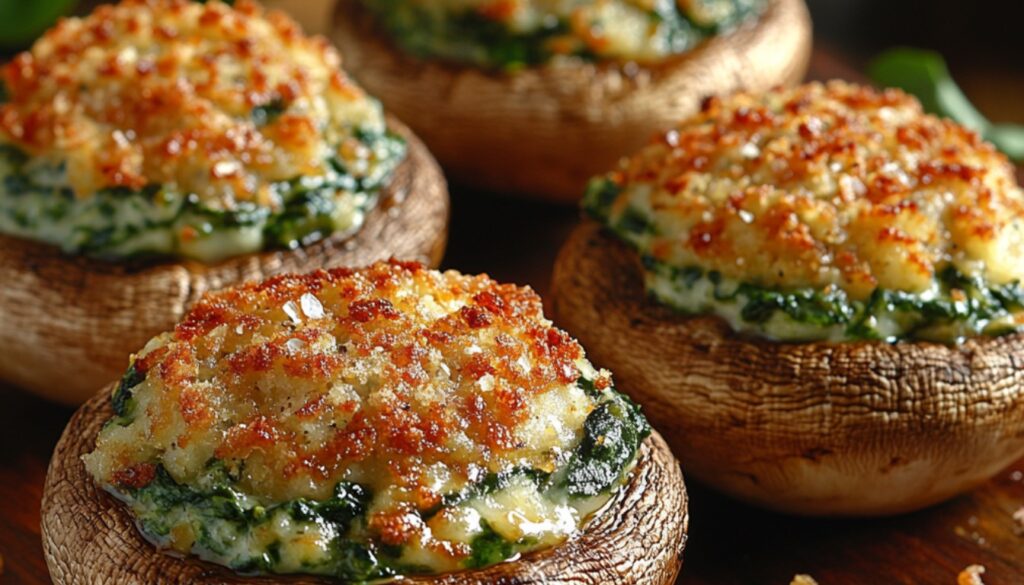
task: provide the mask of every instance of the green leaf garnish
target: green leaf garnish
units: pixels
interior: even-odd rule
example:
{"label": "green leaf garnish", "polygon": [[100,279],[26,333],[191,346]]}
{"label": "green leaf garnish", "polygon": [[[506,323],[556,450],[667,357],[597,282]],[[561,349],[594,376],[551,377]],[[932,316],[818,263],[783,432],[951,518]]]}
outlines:
{"label": "green leaf garnish", "polygon": [[970,101],[953,79],[942,56],[936,52],[910,48],[895,48],[881,54],[868,66],[868,74],[874,82],[882,86],[900,88],[918,98],[927,112],[949,118],[979,133],[1014,161],[1024,161],[1024,126],[1012,124],[995,124],[989,121]]}

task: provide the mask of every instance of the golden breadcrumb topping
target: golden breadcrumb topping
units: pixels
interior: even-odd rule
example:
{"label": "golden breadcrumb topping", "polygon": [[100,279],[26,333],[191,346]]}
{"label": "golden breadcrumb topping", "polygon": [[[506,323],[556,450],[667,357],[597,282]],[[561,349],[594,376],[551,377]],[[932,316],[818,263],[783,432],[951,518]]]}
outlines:
{"label": "golden breadcrumb topping", "polygon": [[300,176],[319,176],[329,171],[328,159],[354,160],[349,150],[363,148],[351,134],[354,128],[383,128],[383,113],[341,72],[339,55],[324,39],[305,37],[295,23],[281,12],[265,12],[253,2],[240,0],[232,7],[217,1],[202,3],[185,0],[125,0],[119,4],[101,6],[86,18],[66,18],[2,69],[9,101],[0,106],[0,141],[15,145],[46,164],[64,166],[70,186],[80,198],[112,186],[134,190],[156,183],[175,191],[198,196],[207,208],[234,209],[240,200],[270,207],[280,204],[270,184]]}
{"label": "golden breadcrumb topping", "polygon": [[[597,403],[576,384],[583,368],[594,374],[578,343],[543,318],[540,298],[529,288],[498,284],[486,277],[429,271],[417,264],[390,262],[355,270],[338,269],[299,276],[283,276],[204,296],[173,332],[154,339],[134,361],[134,370],[146,379],[132,391],[136,419],[127,427],[108,426],[88,464],[102,481],[123,486],[146,485],[133,479],[158,453],[171,476],[184,484],[201,474],[210,459],[225,461],[240,474],[239,488],[252,496],[280,501],[301,497],[326,498],[340,480],[369,486],[383,512],[370,524],[385,532],[385,542],[403,543],[415,528],[404,521],[402,502],[421,510],[439,504],[441,496],[515,465],[549,471],[581,437],[583,422]],[[611,382],[604,373],[596,378],[598,389]]]}
{"label": "golden breadcrumb topping", "polygon": [[924,114],[917,100],[897,90],[881,91],[837,81],[753,95],[745,93],[706,100],[701,112],[665,133],[609,176],[619,191],[607,213],[644,252],[669,265],[717,271],[726,277],[766,287],[825,289],[838,286],[855,299],[863,299],[877,288],[922,293],[934,288],[937,272],[952,264],[962,272],[1000,284],[1024,279],[1024,198],[1009,161],[975,134],[951,121]]}

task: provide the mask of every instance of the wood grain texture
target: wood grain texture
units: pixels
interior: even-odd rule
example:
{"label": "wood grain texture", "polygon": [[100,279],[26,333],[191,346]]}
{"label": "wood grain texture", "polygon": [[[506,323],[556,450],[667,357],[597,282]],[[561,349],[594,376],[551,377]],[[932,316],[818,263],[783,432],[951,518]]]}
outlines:
{"label": "wood grain texture", "polygon": [[[158,552],[140,536],[127,509],[108,494],[98,488],[87,473],[80,457],[93,449],[97,433],[112,414],[109,388],[89,400],[73,417],[55,449],[48,472],[43,498],[42,531],[44,549],[52,580],[57,585],[115,584],[120,585],[205,585],[233,583],[288,583],[294,585],[324,584],[330,581],[316,578],[242,578],[220,567],[192,559],[179,559]],[[654,434],[643,444],[631,482],[619,492],[606,509],[592,520],[579,536],[558,547],[484,569],[442,576],[406,578],[402,583],[444,585],[479,585],[501,583],[512,585],[600,585],[614,583],[626,585],[670,585],[680,569],[688,524],[688,502],[679,465],[660,436]]]}
{"label": "wood grain texture", "polygon": [[438,166],[421,142],[405,127],[393,119],[388,123],[408,140],[409,153],[382,194],[380,205],[368,214],[364,226],[352,236],[335,236],[299,249],[246,255],[214,265],[186,262],[133,265],[108,263],[64,255],[55,247],[0,235],[0,271],[6,278],[0,290],[0,378],[59,402],[79,405],[102,386],[119,377],[127,366],[130,353],[139,350],[152,336],[170,329],[204,292],[242,281],[257,280],[276,274],[348,265],[357,266],[392,257],[418,260],[435,267],[441,260],[446,242],[449,207],[447,186]]}
{"label": "wood grain texture", "polygon": [[1021,479],[1024,461],[1020,461],[980,489],[919,512],[884,518],[816,518],[789,516],[749,507],[698,484],[691,491],[691,540],[686,550],[686,565],[677,585],[787,585],[797,573],[812,575],[820,585],[957,585],[956,575],[970,564],[985,566],[984,585],[1018,585],[1024,581],[1024,537],[1013,515],[1024,503],[1024,483]]}
{"label": "wood grain texture", "polygon": [[723,36],[713,38],[692,51],[654,65],[569,63],[550,65],[507,74],[420,60],[405,55],[386,39],[357,0],[339,0],[333,37],[343,54],[346,70],[423,138],[453,180],[482,189],[571,202],[580,199],[589,178],[610,168],[620,156],[639,149],[651,136],[695,112],[705,96],[746,88],[756,90],[799,82],[807,67],[811,45],[810,21],[803,0],[769,0],[767,11],[754,23]]}
{"label": "wood grain texture", "polygon": [[719,318],[683,316],[646,299],[637,255],[589,219],[573,232],[555,264],[552,295],[555,320],[580,340],[595,363],[613,370],[619,387],[644,405],[646,414],[687,464],[687,473],[736,497],[772,509],[810,515],[881,515],[910,511],[940,502],[981,484],[1024,454],[1024,334],[974,338],[958,346],[919,342],[781,343],[737,336]]}

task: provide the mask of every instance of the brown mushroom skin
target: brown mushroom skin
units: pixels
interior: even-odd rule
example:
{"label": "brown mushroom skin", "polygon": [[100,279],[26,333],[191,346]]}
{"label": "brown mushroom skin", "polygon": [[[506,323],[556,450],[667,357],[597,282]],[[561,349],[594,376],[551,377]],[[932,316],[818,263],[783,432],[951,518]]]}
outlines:
{"label": "brown mushroom skin", "polygon": [[213,265],[187,261],[132,266],[67,256],[54,246],[0,235],[0,271],[6,278],[0,290],[0,378],[58,402],[77,405],[89,398],[96,389],[118,378],[128,366],[129,356],[156,334],[171,329],[204,292],[239,282],[262,279],[276,274],[349,265],[356,266],[391,257],[416,260],[435,267],[440,261],[446,243],[449,206],[446,182],[435,160],[415,134],[391,117],[388,126],[406,139],[409,152],[380,196],[380,205],[368,214],[362,228],[352,236],[327,238],[306,247],[241,256]]}
{"label": "brown mushroom skin", "polygon": [[811,23],[803,0],[771,0],[759,19],[728,34],[713,38],[689,52],[646,67],[619,63],[547,66],[506,74],[416,59],[401,52],[379,29],[358,0],[339,0],[333,39],[345,56],[346,70],[423,138],[453,181],[496,192],[521,194],[568,203],[580,199],[589,178],[612,167],[619,157],[640,148],[655,133],[696,112],[705,97],[741,89],[758,90],[799,82],[806,71],[811,45]]}
{"label": "brown mushroom skin", "polygon": [[766,508],[807,515],[887,515],[923,508],[975,487],[1024,454],[1024,334],[973,338],[958,346],[914,342],[782,343],[736,336],[725,322],[715,317],[688,317],[646,299],[637,255],[589,219],[574,230],[557,260],[552,283],[554,321],[581,341],[594,361],[614,370],[618,387],[645,406],[646,415],[684,461],[691,476],[740,499]]}
{"label": "brown mushroom skin", "polygon": [[[141,537],[127,508],[96,485],[80,458],[92,450],[99,430],[113,414],[110,404],[111,385],[83,405],[73,416],[56,447],[50,463],[43,496],[41,527],[45,557],[55,585],[114,583],[121,585],[207,585],[233,583],[286,583],[299,585],[331,583],[328,579],[294,576],[242,577],[222,567],[190,558],[176,558],[160,552]],[[688,526],[688,499],[679,464],[660,435],[653,433],[642,445],[631,479],[578,536],[559,546],[482,569],[442,575],[403,578],[401,583],[445,585],[479,585],[500,583],[560,585],[672,585],[681,567]]]}

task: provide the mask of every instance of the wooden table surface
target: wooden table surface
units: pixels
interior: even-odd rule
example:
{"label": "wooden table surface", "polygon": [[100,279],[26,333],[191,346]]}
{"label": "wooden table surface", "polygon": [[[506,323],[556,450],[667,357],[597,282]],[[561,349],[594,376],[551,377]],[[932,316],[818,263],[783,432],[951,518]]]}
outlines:
{"label": "wooden table surface", "polygon": [[[928,510],[895,518],[864,520],[806,519],[781,516],[750,508],[691,483],[691,530],[680,585],[787,585],[796,573],[810,574],[822,585],[880,583],[955,585],[958,573],[970,564],[984,565],[986,585],[1024,583],[1024,528],[1012,517],[1024,504],[1024,463],[1023,459],[978,490]],[[0,583],[49,584],[40,542],[39,511],[43,481],[50,452],[73,410],[49,404],[17,389],[0,386]],[[530,284],[543,294],[547,291],[554,256],[578,216],[574,209],[486,196],[453,188],[452,234],[445,266],[469,272],[487,272],[499,280]],[[812,78],[857,77],[856,69],[830,51],[819,48],[812,64]]]}

